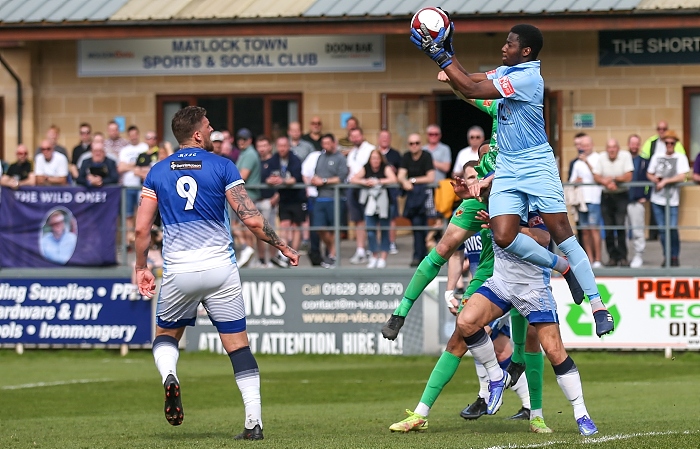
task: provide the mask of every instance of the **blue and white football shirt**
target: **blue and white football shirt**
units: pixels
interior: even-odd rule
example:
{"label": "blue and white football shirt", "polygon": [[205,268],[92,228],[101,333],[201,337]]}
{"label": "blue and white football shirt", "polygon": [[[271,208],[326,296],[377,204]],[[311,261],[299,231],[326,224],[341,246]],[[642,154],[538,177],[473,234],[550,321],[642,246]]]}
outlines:
{"label": "blue and white football shirt", "polygon": [[143,184],[142,196],[157,201],[163,224],[163,248],[164,270],[170,273],[177,273],[201,271],[234,264],[235,260],[225,194],[227,190],[244,182],[237,168],[232,161],[199,148],[184,148],[158,163],[150,170]]}

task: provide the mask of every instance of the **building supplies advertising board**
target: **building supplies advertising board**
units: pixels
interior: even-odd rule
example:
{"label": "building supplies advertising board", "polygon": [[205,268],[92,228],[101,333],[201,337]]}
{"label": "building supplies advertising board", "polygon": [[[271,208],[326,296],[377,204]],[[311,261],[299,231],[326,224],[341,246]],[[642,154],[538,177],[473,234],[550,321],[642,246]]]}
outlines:
{"label": "building supplies advertising board", "polygon": [[267,36],[237,37],[233,36],[209,37],[99,40],[81,40],[78,45],[78,75],[82,77],[105,76],[201,75],[218,74],[304,73],[315,72],[373,72],[385,70],[385,58],[384,37],[380,35],[321,35],[317,36]]}
{"label": "building supplies advertising board", "polygon": [[127,279],[88,278],[84,279],[36,279],[0,279],[0,341],[5,344],[49,344],[53,345],[116,344],[142,345],[151,343],[153,317],[150,300],[145,300],[138,292],[136,286]]}
{"label": "building supplies advertising board", "polygon": [[[381,336],[381,328],[399,303],[411,275],[408,271],[397,275],[388,275],[382,271],[359,275],[349,271],[304,270],[304,276],[295,275],[292,270],[272,276],[246,269],[241,274],[247,317],[247,328],[252,352],[267,354],[423,354],[423,310],[418,301],[414,306],[399,336],[396,341],[388,341]],[[201,306],[196,326],[186,331],[186,346],[187,350],[223,351],[217,332]]]}

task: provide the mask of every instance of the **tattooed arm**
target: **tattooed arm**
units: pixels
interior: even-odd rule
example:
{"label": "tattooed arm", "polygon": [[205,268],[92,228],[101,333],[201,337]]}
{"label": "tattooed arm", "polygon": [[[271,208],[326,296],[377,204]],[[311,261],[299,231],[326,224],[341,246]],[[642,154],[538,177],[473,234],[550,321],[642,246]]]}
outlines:
{"label": "tattooed arm", "polygon": [[226,199],[240,219],[257,238],[280,250],[282,254],[289,258],[291,265],[296,266],[298,263],[299,257],[298,253],[279,237],[272,228],[268,221],[264,218],[248,195],[243,185],[239,184],[226,191]]}
{"label": "tattooed arm", "polygon": [[141,294],[150,298],[154,295],[155,289],[155,279],[152,273],[147,266],[147,258],[151,239],[150,236],[151,228],[155,220],[158,204],[156,200],[148,198],[141,197],[139,201],[139,206],[137,212],[135,226],[135,243],[136,261],[135,265],[136,277],[136,283]]}

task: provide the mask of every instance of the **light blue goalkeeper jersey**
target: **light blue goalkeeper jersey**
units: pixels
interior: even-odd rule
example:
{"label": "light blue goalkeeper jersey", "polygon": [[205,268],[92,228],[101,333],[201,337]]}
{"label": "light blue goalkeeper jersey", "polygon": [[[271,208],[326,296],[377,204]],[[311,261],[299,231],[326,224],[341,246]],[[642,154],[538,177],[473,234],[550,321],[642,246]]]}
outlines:
{"label": "light blue goalkeeper jersey", "polygon": [[503,97],[498,107],[498,135],[499,151],[504,155],[518,154],[530,149],[542,149],[544,145],[551,152],[544,128],[543,106],[544,98],[544,81],[540,73],[540,61],[530,61],[513,66],[501,66],[486,74]]}

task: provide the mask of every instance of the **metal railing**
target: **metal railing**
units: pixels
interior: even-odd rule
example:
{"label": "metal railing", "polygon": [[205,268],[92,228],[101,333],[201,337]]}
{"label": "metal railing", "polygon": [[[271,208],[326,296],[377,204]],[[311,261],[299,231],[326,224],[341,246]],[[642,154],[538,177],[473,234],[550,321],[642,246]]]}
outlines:
{"label": "metal railing", "polygon": [[[338,184],[331,186],[326,186],[325,189],[333,189],[334,209],[334,226],[301,226],[297,228],[302,232],[326,231],[331,230],[334,234],[334,241],[337,253],[336,258],[336,266],[340,266],[341,254],[340,256],[341,232],[356,229],[356,226],[342,225],[341,220],[342,215],[341,207],[348,207],[344,199],[346,189],[363,189],[367,187],[351,184]],[[667,200],[665,208],[665,225],[650,226],[645,224],[644,231],[657,230],[664,233],[666,244],[664,250],[665,266],[670,268],[671,258],[671,230],[700,230],[700,224],[689,226],[670,226],[671,208]],[[125,198],[126,186],[122,191],[120,223],[121,246],[120,251],[122,264],[128,264],[127,249],[126,206]],[[304,189],[309,186],[302,183],[279,188],[272,187],[266,184],[255,184],[246,185],[247,190],[258,189]],[[392,228],[398,231],[422,229],[428,231],[436,230],[435,226],[428,225],[424,226],[395,226],[391,227],[381,226],[375,228],[380,231]],[[646,181],[619,184],[621,188],[638,187],[644,187],[653,188],[654,183]],[[607,226],[601,223],[596,229],[605,230],[621,230],[627,232],[630,228],[626,226]],[[698,187],[693,181],[675,184],[682,189],[693,186]],[[564,183],[564,186],[600,186],[597,184],[571,183]],[[449,220],[438,213],[437,218],[443,218],[445,227]],[[384,187],[400,188],[400,184],[384,185]],[[287,230],[288,228],[276,227],[277,231]],[[403,217],[400,210],[398,217]],[[670,192],[666,190],[667,198]],[[435,183],[429,187],[436,187]]]}

